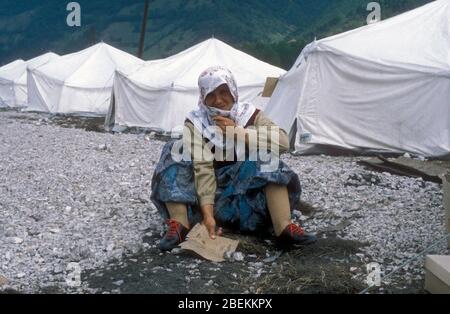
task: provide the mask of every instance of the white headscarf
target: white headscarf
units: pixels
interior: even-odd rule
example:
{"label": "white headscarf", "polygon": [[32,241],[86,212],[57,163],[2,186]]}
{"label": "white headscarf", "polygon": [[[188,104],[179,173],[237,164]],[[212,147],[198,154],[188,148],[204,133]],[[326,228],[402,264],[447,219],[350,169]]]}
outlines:
{"label": "white headscarf", "polygon": [[[226,68],[219,66],[215,66],[207,69],[201,74],[198,80],[200,95],[198,104],[199,109],[190,112],[187,117],[194,125],[197,130],[207,138],[216,146],[223,148],[223,140],[222,135],[211,132],[211,128],[207,128],[216,125],[212,117],[218,114],[222,116],[228,117],[234,121],[237,126],[245,127],[257,109],[251,103],[240,103],[239,100],[237,84],[233,74]],[[205,100],[208,94],[209,94],[223,84],[227,84],[227,85],[234,100],[234,104],[230,111],[226,111],[210,107],[206,105]]]}

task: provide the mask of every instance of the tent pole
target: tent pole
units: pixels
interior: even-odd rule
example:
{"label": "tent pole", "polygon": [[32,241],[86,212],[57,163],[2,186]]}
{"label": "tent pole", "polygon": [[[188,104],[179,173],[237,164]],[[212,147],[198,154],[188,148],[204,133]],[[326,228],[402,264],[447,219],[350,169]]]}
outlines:
{"label": "tent pole", "polygon": [[145,0],[145,2],[144,13],[141,27],[141,31],[140,38],[139,47],[137,55],[138,58],[142,58],[144,47],[145,35],[147,22],[148,16],[149,0]]}

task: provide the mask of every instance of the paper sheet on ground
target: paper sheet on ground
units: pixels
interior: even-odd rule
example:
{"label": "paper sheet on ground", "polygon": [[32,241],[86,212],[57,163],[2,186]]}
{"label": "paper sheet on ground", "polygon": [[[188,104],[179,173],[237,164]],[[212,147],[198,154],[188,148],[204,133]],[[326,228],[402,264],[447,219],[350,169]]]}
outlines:
{"label": "paper sheet on ground", "polygon": [[180,245],[182,249],[192,251],[205,258],[211,261],[218,262],[222,262],[225,260],[224,257],[225,252],[234,252],[237,248],[239,241],[230,239],[223,237],[217,236],[215,240],[211,239],[206,228],[203,224],[197,224],[189,233],[187,236],[187,240]]}

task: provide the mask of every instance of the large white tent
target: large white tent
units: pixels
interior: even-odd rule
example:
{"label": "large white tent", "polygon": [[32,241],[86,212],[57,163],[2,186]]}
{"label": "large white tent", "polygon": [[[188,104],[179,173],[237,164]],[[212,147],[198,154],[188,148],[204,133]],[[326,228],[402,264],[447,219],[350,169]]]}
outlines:
{"label": "large white tent", "polygon": [[186,50],[166,59],[151,61],[136,71],[116,71],[113,90],[114,95],[106,121],[107,126],[138,127],[149,128],[168,132],[183,124],[187,113],[197,107],[199,94],[197,84],[198,78],[202,71],[211,66],[220,65],[229,68],[234,74],[238,84],[241,101],[250,101],[255,100],[261,104],[265,102],[258,98],[263,89],[267,77],[278,77],[287,71],[261,61],[230,46],[219,40],[213,38],[200,43]]}
{"label": "large white tent", "polygon": [[348,149],[399,153],[408,152],[424,156],[442,156],[450,154],[450,0],[439,0],[389,19],[311,43],[304,49],[291,69],[281,78],[267,107],[266,113],[285,129],[297,129],[295,147],[299,153],[317,152],[322,145],[330,145]]}
{"label": "large white tent", "polygon": [[17,60],[6,65],[0,68],[0,107],[7,107],[11,108],[18,107],[25,107],[27,104],[27,68],[36,68],[46,63],[59,57],[58,55],[50,52],[27,61],[21,60]]}
{"label": "large white tent", "polygon": [[108,109],[115,70],[119,68],[127,68],[131,70],[145,62],[129,54],[104,43],[99,43],[84,50],[63,56],[38,68],[30,69],[28,75],[28,88],[29,102],[28,111],[33,111],[66,114],[89,115],[105,115]]}

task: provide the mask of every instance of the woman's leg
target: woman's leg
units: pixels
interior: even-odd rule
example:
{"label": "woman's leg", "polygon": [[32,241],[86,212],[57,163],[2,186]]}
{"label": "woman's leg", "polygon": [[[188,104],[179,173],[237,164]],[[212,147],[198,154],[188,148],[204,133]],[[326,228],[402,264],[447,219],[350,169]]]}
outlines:
{"label": "woman's leg", "polygon": [[286,186],[274,184],[269,184],[265,187],[265,191],[268,209],[271,217],[276,237],[279,236],[288,225],[292,222],[291,219],[290,203],[289,201],[288,190]]}
{"label": "woman's leg", "polygon": [[185,228],[189,229],[189,223],[188,219],[187,208],[185,204],[177,203],[166,203],[166,206],[168,210],[171,219],[172,219],[178,222],[184,226]]}

